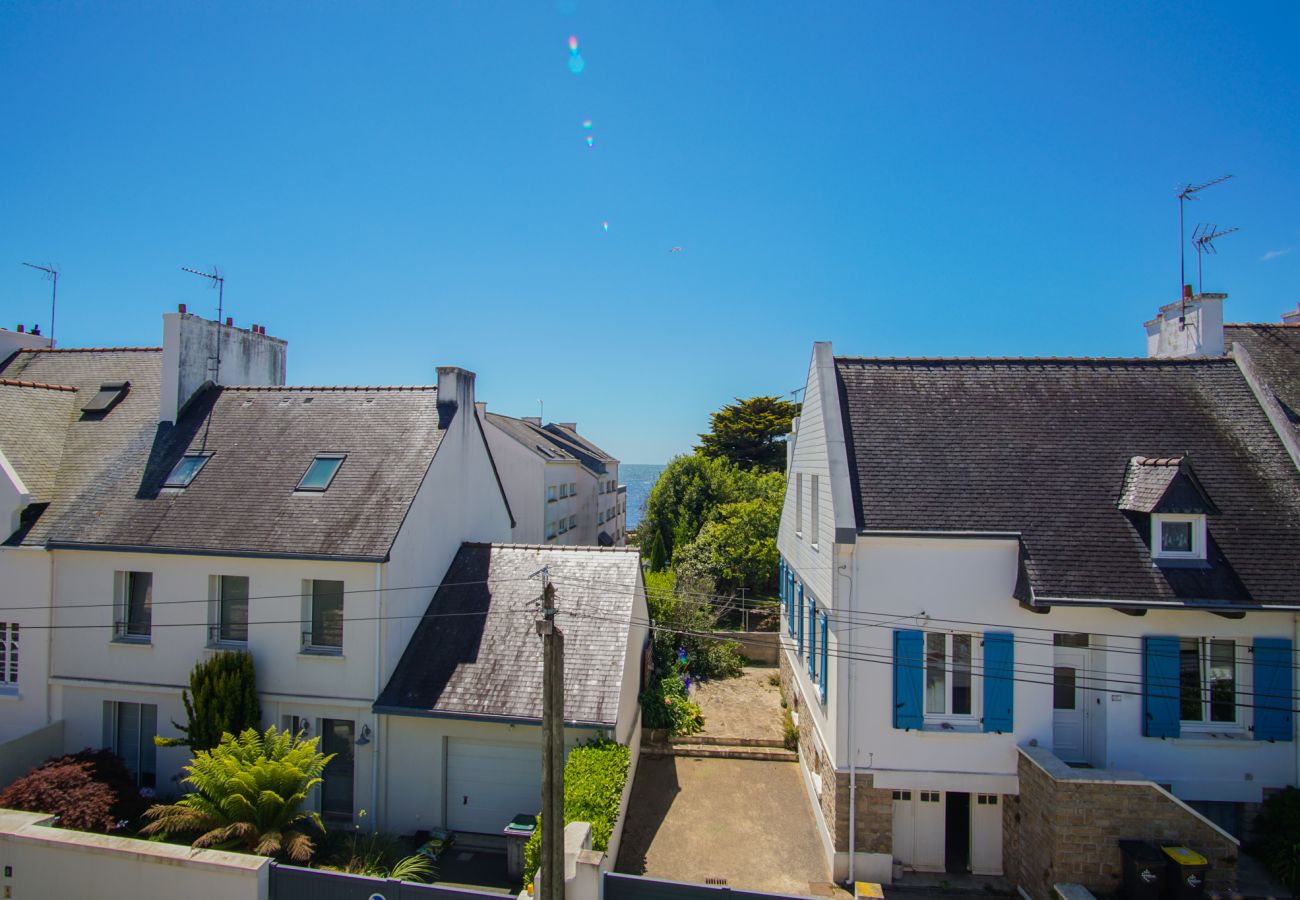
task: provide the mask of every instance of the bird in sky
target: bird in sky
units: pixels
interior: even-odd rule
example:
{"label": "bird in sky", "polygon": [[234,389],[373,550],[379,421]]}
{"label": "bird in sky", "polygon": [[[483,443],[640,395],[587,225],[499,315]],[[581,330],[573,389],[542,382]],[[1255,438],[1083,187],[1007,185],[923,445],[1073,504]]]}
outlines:
{"label": "bird in sky", "polygon": [[677,253],[682,252],[684,248],[680,246],[674,246],[670,248],[670,253]]}

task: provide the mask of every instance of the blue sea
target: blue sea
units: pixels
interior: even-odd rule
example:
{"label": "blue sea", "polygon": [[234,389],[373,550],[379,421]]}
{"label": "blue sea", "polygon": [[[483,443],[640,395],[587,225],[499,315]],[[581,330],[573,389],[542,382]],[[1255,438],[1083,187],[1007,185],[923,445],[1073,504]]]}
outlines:
{"label": "blue sea", "polygon": [[665,466],[653,464],[626,464],[620,464],[619,470],[620,480],[627,488],[627,530],[635,529],[644,513],[650,492],[655,482]]}

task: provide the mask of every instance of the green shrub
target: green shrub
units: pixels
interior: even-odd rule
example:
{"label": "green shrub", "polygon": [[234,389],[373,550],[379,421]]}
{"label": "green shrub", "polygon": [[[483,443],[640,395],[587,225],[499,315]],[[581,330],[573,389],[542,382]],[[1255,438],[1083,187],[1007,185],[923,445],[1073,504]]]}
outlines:
{"label": "green shrub", "polygon": [[1293,892],[1300,890],[1300,790],[1289,785],[1284,789],[1272,794],[1265,800],[1255,824],[1255,833],[1261,836],[1259,852],[1271,872]]}
{"label": "green shrub", "polygon": [[739,644],[731,640],[710,635],[717,623],[716,609],[707,599],[684,592],[678,593],[676,576],[670,572],[651,572],[646,575],[647,604],[651,619],[656,627],[652,637],[653,669],[662,674],[673,672],[696,679],[727,678],[739,675],[743,667]]}
{"label": "green shrub", "polygon": [[158,746],[188,746],[194,751],[214,749],[221,742],[223,734],[239,735],[249,727],[257,728],[260,721],[260,706],[256,691],[256,674],[252,655],[248,652],[223,650],[196,665],[191,673],[189,690],[181,692],[188,720],[186,725],[171,723],[185,734],[185,738],[165,738],[157,736],[153,739]]}
{"label": "green shrub", "polygon": [[799,743],[799,732],[797,727],[793,721],[792,715],[790,710],[783,700],[782,705],[784,709],[783,718],[783,740],[785,748],[792,751],[797,751]]}
{"label": "green shrub", "polygon": [[60,827],[76,830],[110,832],[135,819],[143,813],[147,805],[121,759],[107,749],[95,750],[87,749],[77,753],[49,759],[12,783],[0,795],[0,808],[47,813],[57,816]]}
{"label": "green shrub", "polygon": [[[604,852],[607,848],[617,819],[620,802],[626,783],[630,761],[630,748],[610,740],[597,739],[574,748],[569,754],[564,773],[564,799],[565,823],[588,822],[592,827],[592,849]],[[525,886],[532,883],[540,862],[543,823],[539,815],[537,827],[525,846]]]}
{"label": "green shrub", "polygon": [[655,729],[666,729],[673,735],[687,735],[695,733],[702,729],[704,721],[700,707],[689,700],[682,677],[674,673],[652,676],[650,684],[640,697],[642,707],[644,727]]}

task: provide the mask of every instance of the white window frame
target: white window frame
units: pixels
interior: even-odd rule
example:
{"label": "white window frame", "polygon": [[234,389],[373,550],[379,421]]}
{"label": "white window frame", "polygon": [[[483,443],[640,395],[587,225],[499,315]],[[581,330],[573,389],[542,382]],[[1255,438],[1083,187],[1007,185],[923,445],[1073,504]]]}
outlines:
{"label": "white window frame", "polygon": [[[341,656],[346,635],[346,599],[347,589],[346,582],[339,579],[303,579],[303,590],[302,616],[302,652],[311,655]],[[314,604],[315,596],[314,586],[317,581],[328,581],[337,582],[342,585],[342,592],[340,609],[339,645],[316,644]]]}
{"label": "white window frame", "polygon": [[[1246,727],[1242,698],[1251,696],[1254,686],[1245,684],[1245,677],[1250,667],[1243,664],[1243,649],[1248,647],[1243,641],[1233,637],[1199,636],[1181,636],[1179,640],[1179,703],[1180,733],[1223,733],[1244,732]],[[1233,643],[1234,657],[1233,687],[1234,691],[1234,719],[1230,721],[1211,721],[1211,677],[1212,645],[1213,641],[1227,641]],[[1198,720],[1182,719],[1181,643],[1184,639],[1198,641],[1199,688],[1202,718]]]}
{"label": "white window frame", "polygon": [[[242,647],[247,646],[247,635],[243,640],[232,638],[222,638],[221,633],[224,626],[222,604],[222,597],[223,579],[228,578],[243,578],[249,582],[251,595],[251,580],[248,576],[226,575],[214,575],[209,575],[209,645],[214,647],[219,646]],[[248,601],[246,599],[245,630],[246,636],[248,631],[247,618]]]}
{"label": "white window frame", "polygon": [[552,520],[547,523],[546,538],[548,540],[554,540],[557,534],[557,525],[555,520]]}
{"label": "white window frame", "polygon": [[[1207,537],[1206,532],[1206,517],[1201,514],[1152,514],[1151,519],[1151,547],[1152,557],[1156,559],[1187,560],[1206,560]],[[1162,534],[1164,524],[1184,524],[1191,524],[1191,539],[1192,545],[1190,551],[1169,551],[1162,549]]]}
{"label": "white window frame", "polygon": [[[142,787],[153,788],[157,786],[157,761],[156,746],[153,739],[157,733],[157,705],[127,701],[103,701],[103,732],[104,744],[114,753],[123,757],[128,769],[134,776],[137,784]],[[121,719],[123,707],[136,707],[136,728],[135,759],[126,758],[123,753],[123,743],[121,739]],[[151,710],[149,716],[153,723],[153,733],[148,733],[146,726],[146,710]],[[146,760],[152,765],[152,772],[143,771]]]}
{"label": "white window frame", "polygon": [[796,537],[802,538],[803,534],[803,496],[802,473],[795,473],[795,529]]}
{"label": "white window frame", "polygon": [[549,485],[547,488],[547,502],[552,503],[557,502],[556,489],[556,485]]}
{"label": "white window frame", "polygon": [[20,659],[19,648],[20,622],[0,622],[0,693],[17,693],[20,675]]}
{"label": "white window frame", "polygon": [[819,474],[811,474],[810,505],[810,517],[811,545],[814,549],[818,547],[819,527]]}
{"label": "white window frame", "polygon": [[[941,632],[931,631],[925,633],[922,679],[922,703],[925,725],[939,727],[945,723],[962,728],[977,725],[982,714],[982,634],[966,632]],[[953,640],[958,635],[968,637],[971,645],[970,672],[970,713],[953,713],[954,668]],[[944,637],[945,707],[947,712],[932,712],[929,708],[928,676],[930,663],[930,642],[932,637]]]}
{"label": "white window frame", "polygon": [[[148,644],[152,642],[152,594],[155,586],[152,572],[119,570],[114,573],[114,608],[113,641],[120,643],[131,643]],[[135,576],[148,576],[150,580],[149,595],[149,626],[144,632],[131,632],[129,616],[130,612],[130,594]]]}

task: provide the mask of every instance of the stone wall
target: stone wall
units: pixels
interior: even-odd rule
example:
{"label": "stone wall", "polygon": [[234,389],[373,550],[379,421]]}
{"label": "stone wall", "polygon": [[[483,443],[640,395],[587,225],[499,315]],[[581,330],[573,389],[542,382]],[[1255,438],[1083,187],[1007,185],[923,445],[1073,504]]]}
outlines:
{"label": "stone wall", "polygon": [[[816,798],[826,823],[831,829],[831,840],[836,851],[848,852],[850,775],[844,772],[837,773],[830,753],[821,746],[809,716],[800,715],[798,724],[800,763],[812,773],[815,785],[820,777],[820,790]],[[873,775],[860,773],[857,777],[856,792],[856,831],[855,852],[892,854],[892,790],[873,788]],[[782,692],[792,712],[799,713],[799,692],[793,687],[791,666],[788,654],[779,653]]]}
{"label": "stone wall", "polygon": [[1003,845],[1005,875],[1037,900],[1048,900],[1054,882],[1078,883],[1101,895],[1120,889],[1122,876],[1119,839],[1138,839],[1157,843],[1186,845],[1206,856],[1210,863],[1206,884],[1212,889],[1226,889],[1235,885],[1238,847],[1235,841],[1151,782],[1134,773],[1099,770],[1072,769],[1041,747],[1021,748],[1018,769],[1020,796],[1004,798]]}

